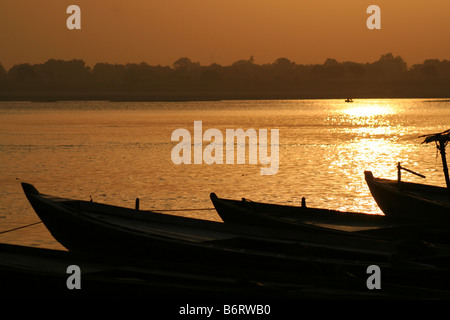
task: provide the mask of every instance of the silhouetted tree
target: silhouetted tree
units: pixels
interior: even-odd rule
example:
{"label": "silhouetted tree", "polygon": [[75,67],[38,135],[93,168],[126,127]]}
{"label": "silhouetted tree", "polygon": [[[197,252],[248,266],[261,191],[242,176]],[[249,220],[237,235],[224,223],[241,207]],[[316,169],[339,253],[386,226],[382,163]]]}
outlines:
{"label": "silhouetted tree", "polygon": [[329,57],[323,64],[307,65],[298,64],[284,57],[277,58],[274,62],[260,65],[255,63],[254,57],[238,60],[227,66],[215,64],[203,66],[187,57],[178,58],[171,66],[153,66],[144,62],[140,63],[117,64],[97,63],[92,70],[86,66],[83,60],[72,60],[68,61],[51,59],[42,64],[16,64],[7,72],[0,63],[0,79],[4,78],[0,91],[30,88],[35,84],[39,84],[39,90],[54,92],[59,88],[65,91],[81,89],[77,84],[84,85],[89,84],[90,89],[104,92],[119,89],[124,92],[131,89],[134,93],[139,90],[169,92],[191,91],[206,92],[213,90],[220,92],[269,92],[307,93],[332,95],[336,93],[349,93],[355,98],[354,92],[377,94],[396,94],[426,92],[432,95],[436,93],[446,95],[450,94],[450,61],[446,60],[429,59],[420,64],[416,64],[409,68],[402,58],[391,53],[382,55],[377,61],[368,63],[340,62]]}
{"label": "silhouetted tree", "polygon": [[175,61],[173,64],[174,69],[180,71],[192,71],[200,68],[200,64],[197,62],[192,62],[189,58],[185,57],[182,57]]}
{"label": "silhouetted tree", "polygon": [[37,75],[36,68],[27,63],[23,64],[14,65],[8,72],[8,78],[12,80],[14,82],[27,82],[36,81],[37,77]]}
{"label": "silhouetted tree", "polygon": [[344,62],[343,65],[346,70],[346,72],[349,76],[350,78],[357,79],[361,79],[364,77],[365,73],[365,68],[363,64],[356,63],[352,62]]}
{"label": "silhouetted tree", "polygon": [[292,69],[295,65],[295,63],[288,59],[283,57],[276,59],[272,64],[272,66],[278,69],[284,70],[288,70]]}
{"label": "silhouetted tree", "polygon": [[245,68],[250,67],[254,65],[254,57],[252,56],[247,60],[243,59],[235,61],[232,65],[232,67],[237,68]]}
{"label": "silhouetted tree", "polygon": [[229,68],[230,74],[232,81],[242,81],[246,82],[256,80],[258,77],[257,73],[259,66],[254,63],[254,57],[252,56],[247,60],[243,59],[235,61]]}
{"label": "silhouetted tree", "polygon": [[202,68],[201,77],[202,80],[208,82],[212,81],[215,82],[221,79],[222,79],[222,75],[221,71],[224,70],[222,66],[215,63],[214,63],[209,66],[205,67]]}
{"label": "silhouetted tree", "polygon": [[193,80],[197,80],[201,78],[201,70],[200,63],[196,62],[192,62],[190,58],[184,57],[177,59],[173,64],[173,71],[174,69],[173,78],[177,84],[190,84]]}
{"label": "silhouetted tree", "polygon": [[2,64],[0,62],[0,80],[3,81],[6,77],[7,72],[6,71]]}
{"label": "silhouetted tree", "polygon": [[91,74],[90,68],[86,66],[84,60],[76,60],[76,59],[68,61],[51,59],[43,64],[37,66],[37,70],[40,80],[44,82],[57,83],[78,83],[82,84],[87,82],[90,78]]}
{"label": "silhouetted tree", "polygon": [[133,63],[129,63],[125,65],[124,81],[137,84],[138,83],[145,83],[148,78],[150,78],[151,68],[147,63],[143,62],[139,64]]}
{"label": "silhouetted tree", "polygon": [[424,77],[428,79],[435,78],[445,78],[450,79],[450,61],[446,60],[441,61],[437,59],[429,59],[420,64],[416,64],[412,66],[410,70],[412,74],[415,78],[420,78]]}
{"label": "silhouetted tree", "polygon": [[329,58],[324,62],[322,70],[321,68],[323,78],[324,77],[331,79],[341,78],[343,77],[345,73],[345,69],[342,64],[340,64],[337,60]]}
{"label": "silhouetted tree", "polygon": [[396,78],[407,70],[407,65],[405,61],[400,56],[394,57],[392,53],[388,53],[381,56],[379,60],[371,64],[367,65],[368,69],[372,76],[379,78]]}
{"label": "silhouetted tree", "polygon": [[126,70],[125,65],[115,64],[101,63],[97,63],[94,67],[92,71],[94,81],[102,83],[114,83],[123,82]]}

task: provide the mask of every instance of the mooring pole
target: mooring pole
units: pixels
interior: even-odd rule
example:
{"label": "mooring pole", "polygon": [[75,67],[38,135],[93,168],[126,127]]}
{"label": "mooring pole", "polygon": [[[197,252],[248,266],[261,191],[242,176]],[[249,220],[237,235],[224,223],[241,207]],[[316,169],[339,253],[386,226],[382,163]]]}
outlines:
{"label": "mooring pole", "polygon": [[438,148],[441,154],[443,169],[445,177],[447,188],[449,192],[449,197],[450,195],[450,179],[449,175],[447,161],[446,161],[445,142],[441,140],[438,143]]}
{"label": "mooring pole", "polygon": [[139,211],[139,205],[140,201],[139,198],[136,198],[135,205],[135,210]]}
{"label": "mooring pole", "polygon": [[421,143],[428,143],[433,141],[435,142],[437,147],[440,152],[442,161],[443,169],[446,182],[447,190],[448,190],[449,202],[450,200],[450,180],[447,162],[445,149],[447,144],[450,140],[450,129],[443,132],[435,134],[420,136],[422,137],[426,137],[424,141]]}

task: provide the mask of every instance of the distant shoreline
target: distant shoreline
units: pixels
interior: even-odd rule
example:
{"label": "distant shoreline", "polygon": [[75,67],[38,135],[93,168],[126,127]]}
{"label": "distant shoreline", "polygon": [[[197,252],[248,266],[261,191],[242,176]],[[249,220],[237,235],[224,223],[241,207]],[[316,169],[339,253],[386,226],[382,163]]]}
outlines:
{"label": "distant shoreline", "polygon": [[167,92],[163,93],[117,92],[85,92],[81,93],[67,92],[0,92],[0,101],[22,101],[45,102],[70,101],[101,101],[124,102],[176,102],[199,101],[241,100],[291,100],[314,99],[345,99],[349,98],[356,99],[412,99],[416,98],[421,99],[435,99],[450,98],[450,92],[421,92],[399,93],[376,92],[365,94],[357,94],[350,96],[344,94],[334,93],[318,93],[312,92],[308,93],[280,92],[206,92]]}
{"label": "distant shoreline", "polygon": [[228,67],[215,64],[204,66],[187,58],[180,58],[171,66],[152,66],[145,63],[120,65],[116,64],[98,63],[93,68],[87,67],[83,60],[74,60],[68,61],[51,59],[42,64],[22,64],[16,65],[7,71],[0,64],[0,101],[78,101],[82,100],[105,101],[207,101],[230,100],[323,99],[412,98],[450,98],[450,60],[427,59],[423,63],[408,67],[402,58],[389,53],[381,56],[379,60],[372,63],[339,62],[334,59],[327,59],[323,64],[309,65],[301,65],[284,58],[277,59],[274,63],[261,65],[255,64],[252,58],[237,61]]}

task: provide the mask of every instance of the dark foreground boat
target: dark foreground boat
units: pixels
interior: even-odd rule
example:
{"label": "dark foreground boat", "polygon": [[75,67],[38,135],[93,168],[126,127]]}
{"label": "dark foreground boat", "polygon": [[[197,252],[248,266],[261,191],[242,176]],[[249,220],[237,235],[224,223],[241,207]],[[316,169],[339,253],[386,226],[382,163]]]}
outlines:
{"label": "dark foreground boat", "polygon": [[301,206],[293,206],[273,204],[250,201],[242,199],[243,201],[218,198],[216,194],[211,193],[210,197],[213,204],[222,220],[227,223],[266,227],[295,230],[312,233],[321,234],[335,234],[359,237],[392,237],[405,239],[405,237],[415,237],[418,235],[417,231],[423,229],[422,224],[404,222],[396,219],[391,219],[381,215],[373,215],[361,213],[347,212],[317,208],[310,208],[305,205]]}
{"label": "dark foreground boat", "polygon": [[[159,260],[145,260],[136,261],[120,259],[105,255],[93,257],[85,254],[64,251],[4,244],[0,244],[0,281],[2,285],[3,299],[31,299],[35,300],[46,299],[126,299],[165,300],[172,301],[177,298],[192,299],[222,299],[228,297],[244,298],[250,293],[259,298],[268,298],[275,294],[287,297],[293,294],[292,288],[283,283],[270,282],[264,283],[249,279],[242,279],[219,270],[209,268],[207,269],[195,264],[183,263],[176,264]],[[80,271],[78,283],[79,287],[73,287],[74,281],[69,279],[72,275],[71,266],[76,266]]]}
{"label": "dark foreground boat", "polygon": [[394,180],[383,179],[374,177],[371,171],[365,171],[365,179],[372,195],[380,208],[386,216],[407,219],[411,219],[439,224],[444,224],[448,225],[450,222],[450,203],[447,188]]}
{"label": "dark foreground boat", "polygon": [[[181,261],[175,264],[169,261],[151,259],[147,260],[119,259],[114,256],[102,255],[93,257],[89,255],[64,251],[5,244],[0,244],[0,282],[2,286],[2,300],[56,300],[67,299],[72,301],[80,299],[100,300],[107,299],[146,300],[153,313],[159,309],[179,307],[181,303],[216,301],[258,301],[277,300],[292,301],[291,299],[375,299],[450,299],[450,291],[433,288],[424,288],[402,284],[387,284],[383,290],[369,290],[362,285],[363,281],[354,277],[336,279],[333,275],[305,276],[298,275],[294,278],[280,277],[276,280],[235,267],[222,267],[212,268],[199,264]],[[81,272],[77,287],[73,288],[74,281],[70,280],[72,272],[68,271],[70,266],[77,266]]]}
{"label": "dark foreground boat", "polygon": [[[200,266],[198,270],[221,270],[220,277],[230,276],[236,279],[262,279],[267,283],[277,283],[275,290],[296,286],[295,295],[307,292],[311,285],[318,285],[326,291],[330,286],[342,291],[367,293],[367,268],[374,264],[381,268],[384,288],[383,295],[410,295],[414,288],[430,296],[448,297],[450,284],[449,256],[448,251],[430,247],[414,246],[415,251],[399,252],[395,243],[358,240],[354,238],[320,235],[315,238],[310,235],[305,236],[298,232],[286,232],[278,233],[273,230],[228,225],[223,223],[178,217],[84,201],[57,198],[40,194],[32,185],[23,183],[23,189],[33,208],[54,237],[72,253],[86,255],[95,261],[105,256],[111,257],[110,261],[131,266],[130,272],[142,260],[151,261],[147,266],[163,265],[162,270],[167,270],[168,266],[180,266],[181,270],[196,270],[195,265]],[[310,240],[302,242],[298,239],[303,236]],[[139,271],[138,278],[144,277],[143,271]],[[372,291],[376,297],[381,291]]]}

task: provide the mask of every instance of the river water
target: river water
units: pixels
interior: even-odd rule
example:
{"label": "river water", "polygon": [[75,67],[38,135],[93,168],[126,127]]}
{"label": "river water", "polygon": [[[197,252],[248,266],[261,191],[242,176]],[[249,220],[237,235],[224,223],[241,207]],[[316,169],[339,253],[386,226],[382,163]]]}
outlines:
{"label": "river water", "polygon": [[[272,100],[250,101],[152,102],[118,102],[96,101],[56,102],[0,102],[0,242],[58,249],[62,248],[49,233],[42,223],[13,231],[9,230],[40,221],[27,201],[20,186],[21,181],[32,183],[42,193],[71,198],[96,201],[121,206],[134,207],[135,198],[140,198],[140,209],[167,210],[202,209],[213,208],[208,196],[214,191],[219,197],[239,199],[244,197],[252,200],[299,206],[304,196],[308,206],[376,214],[382,214],[372,198],[364,180],[364,170],[371,170],[375,176],[395,179],[397,162],[410,169],[425,175],[426,180],[405,172],[403,179],[423,183],[445,186],[440,157],[434,144],[421,144],[420,135],[450,130],[450,99],[363,99],[348,103],[341,100]],[[194,141],[194,121],[202,121],[202,132],[213,128],[225,137],[227,130],[248,129],[252,128],[259,132],[263,129],[277,129],[279,134],[277,174],[261,175],[261,168],[269,166],[258,161],[254,164],[249,163],[248,153],[244,164],[235,164],[175,164],[171,155],[178,142],[170,138],[176,129],[184,128],[191,133],[192,142],[204,149],[210,141]],[[221,221],[214,210],[183,211],[163,212],[211,220]]]}

